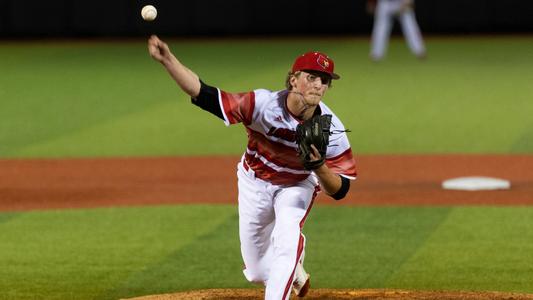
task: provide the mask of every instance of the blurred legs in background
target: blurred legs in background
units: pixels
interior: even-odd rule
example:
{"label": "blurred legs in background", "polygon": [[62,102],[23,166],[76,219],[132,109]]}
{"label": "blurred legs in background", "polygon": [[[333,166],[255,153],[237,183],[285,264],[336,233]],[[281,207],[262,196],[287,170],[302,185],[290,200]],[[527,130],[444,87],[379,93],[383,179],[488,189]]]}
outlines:
{"label": "blurred legs in background", "polygon": [[371,49],[370,56],[372,60],[377,61],[383,59],[386,53],[393,24],[395,18],[397,17],[400,24],[408,46],[412,53],[419,58],[425,58],[426,54],[426,50],[419,27],[416,21],[415,15],[410,1],[402,0],[379,0],[375,9],[374,16],[374,23],[371,41]]}

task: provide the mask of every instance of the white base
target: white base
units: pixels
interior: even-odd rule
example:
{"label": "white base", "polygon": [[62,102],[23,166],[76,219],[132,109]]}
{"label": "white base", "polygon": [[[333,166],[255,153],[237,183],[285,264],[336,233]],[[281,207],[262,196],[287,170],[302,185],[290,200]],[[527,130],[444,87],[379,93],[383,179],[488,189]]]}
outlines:
{"label": "white base", "polygon": [[474,191],[483,190],[501,190],[510,189],[510,182],[507,180],[495,178],[487,177],[473,176],[475,177],[464,177],[454,178],[443,181],[442,186],[443,189],[458,190]]}

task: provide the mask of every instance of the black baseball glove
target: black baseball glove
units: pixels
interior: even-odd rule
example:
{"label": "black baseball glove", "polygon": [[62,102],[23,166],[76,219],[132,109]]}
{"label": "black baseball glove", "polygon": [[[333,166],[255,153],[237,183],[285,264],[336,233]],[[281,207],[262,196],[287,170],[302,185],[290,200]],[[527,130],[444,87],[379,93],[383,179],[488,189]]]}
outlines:
{"label": "black baseball glove", "polygon": [[[318,168],[324,164],[327,149],[329,141],[331,122],[332,115],[317,115],[297,126],[296,131],[296,141],[299,147],[299,156],[306,170],[313,170]],[[311,162],[310,155],[312,153],[311,144],[316,147],[321,156],[318,160],[312,161]]]}

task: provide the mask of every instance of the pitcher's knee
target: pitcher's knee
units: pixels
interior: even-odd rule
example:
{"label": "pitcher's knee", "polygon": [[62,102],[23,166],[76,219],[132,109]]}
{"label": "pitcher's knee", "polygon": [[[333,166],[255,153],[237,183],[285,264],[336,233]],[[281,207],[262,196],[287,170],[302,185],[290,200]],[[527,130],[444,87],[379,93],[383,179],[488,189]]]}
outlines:
{"label": "pitcher's knee", "polygon": [[243,270],[243,273],[246,279],[251,282],[253,283],[264,284],[264,283],[266,279],[263,274],[259,270],[255,270],[250,268],[247,268]]}

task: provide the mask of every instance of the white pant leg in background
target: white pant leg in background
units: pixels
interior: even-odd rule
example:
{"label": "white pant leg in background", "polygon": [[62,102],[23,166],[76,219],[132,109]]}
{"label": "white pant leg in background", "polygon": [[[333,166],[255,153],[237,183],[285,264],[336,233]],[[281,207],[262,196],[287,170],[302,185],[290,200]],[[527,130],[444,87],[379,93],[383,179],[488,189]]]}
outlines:
{"label": "white pant leg in background", "polygon": [[389,2],[380,0],[377,3],[375,10],[374,21],[371,39],[371,51],[370,55],[372,59],[376,60],[380,60],[385,56],[387,49],[391,31],[393,23],[393,14],[392,12],[393,8]]}
{"label": "white pant leg in background", "polygon": [[305,241],[301,232],[301,227],[311,205],[317,181],[311,177],[295,186],[287,187],[276,186],[264,181],[255,178],[252,170],[245,170],[240,163],[238,169],[239,205],[239,231],[241,243],[241,251],[245,265],[244,275],[251,282],[266,284],[265,299],[289,299],[292,289],[294,270],[304,248]]}
{"label": "white pant leg in background", "polygon": [[415,15],[412,9],[407,9],[398,16],[402,29],[404,35],[408,45],[412,53],[419,57],[423,57],[426,51],[425,47],[420,31],[419,27],[416,20]]}

